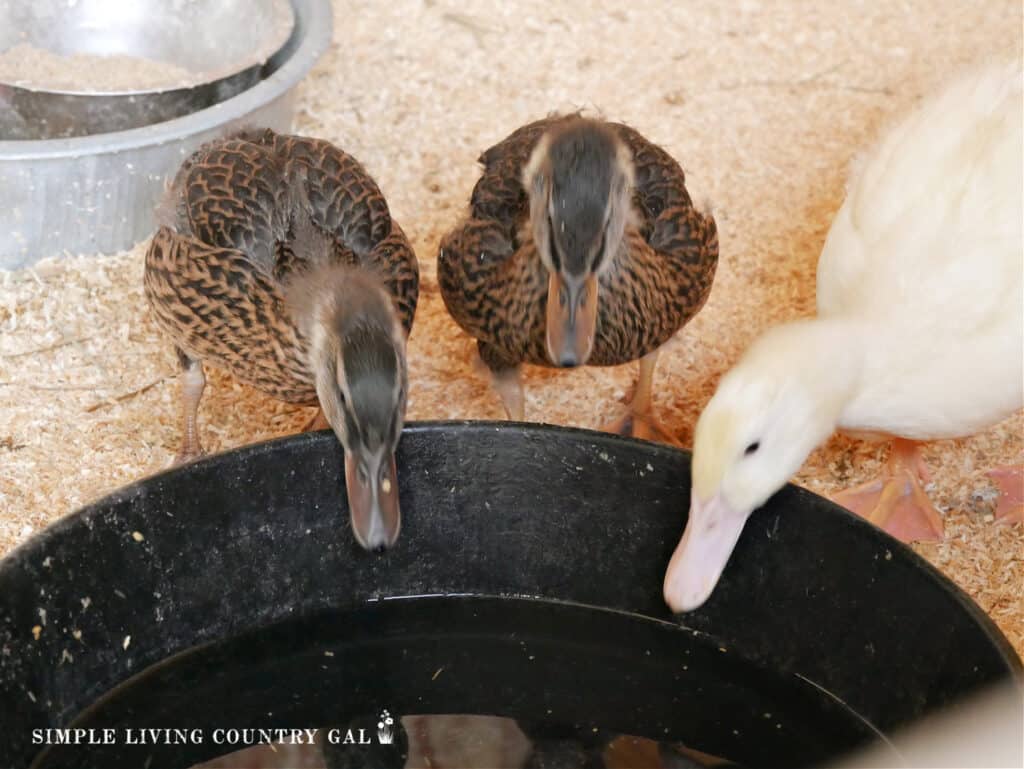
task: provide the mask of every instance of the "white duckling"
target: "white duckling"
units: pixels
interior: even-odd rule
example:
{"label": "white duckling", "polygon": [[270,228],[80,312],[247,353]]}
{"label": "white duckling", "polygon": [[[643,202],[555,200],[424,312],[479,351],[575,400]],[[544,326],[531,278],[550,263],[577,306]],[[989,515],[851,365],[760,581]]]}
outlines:
{"label": "white duckling", "polygon": [[[665,574],[664,597],[675,612],[701,606],[714,588],[749,515],[787,482],[813,450],[837,429],[863,436],[895,439],[889,466],[881,479],[838,498],[903,540],[941,537],[942,520],[920,486],[926,472],[915,442],[974,435],[1024,406],[1024,310],[1022,246],[1022,70],[1018,62],[961,79],[898,123],[865,159],[830,230],[817,268],[817,318],[778,326],[758,339],[723,380],[696,424],[693,459],[693,486],[688,524]],[[992,475],[1003,484],[1008,517],[1020,518],[1020,467]]]}

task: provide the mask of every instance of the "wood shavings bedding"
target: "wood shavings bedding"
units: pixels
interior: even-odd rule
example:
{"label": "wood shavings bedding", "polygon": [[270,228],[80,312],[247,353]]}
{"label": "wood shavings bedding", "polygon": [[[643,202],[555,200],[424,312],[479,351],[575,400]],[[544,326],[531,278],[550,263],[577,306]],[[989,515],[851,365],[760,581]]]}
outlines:
{"label": "wood shavings bedding", "polygon": [[[475,365],[474,346],[448,318],[437,291],[434,265],[439,237],[462,214],[477,173],[476,156],[515,127],[555,109],[588,107],[632,124],[681,160],[696,200],[710,200],[720,229],[721,263],[709,303],[661,355],[655,387],[658,414],[689,446],[694,422],[724,372],[767,325],[813,313],[815,264],[832,217],[842,199],[847,166],[885,122],[946,78],[975,63],[1021,56],[1022,7],[1015,0],[986,3],[916,0],[898,4],[788,2],[727,4],[701,0],[685,3],[594,1],[583,15],[573,0],[541,0],[497,5],[481,0],[393,5],[337,0],[335,46],[300,88],[295,130],[335,141],[359,158],[378,181],[419,256],[424,284],[410,344],[409,419],[502,419],[501,403]],[[91,499],[168,465],[180,440],[174,355],[147,315],[141,281],[144,245],[118,256],[43,262],[32,271],[0,274],[0,553]],[[914,547],[968,592],[997,622],[1020,654],[1024,654],[1024,530],[987,522],[995,503],[984,469],[1021,460],[1024,421],[1020,414],[978,437],[927,444],[924,455],[935,478],[929,492],[946,519],[946,542]],[[635,365],[564,372],[533,368],[526,370],[527,417],[531,420],[596,428],[618,414],[637,374]],[[211,368],[199,421],[207,449],[217,451],[298,431],[313,413],[262,396]],[[836,437],[811,456],[795,480],[822,495],[872,478],[886,457],[882,446]]]}

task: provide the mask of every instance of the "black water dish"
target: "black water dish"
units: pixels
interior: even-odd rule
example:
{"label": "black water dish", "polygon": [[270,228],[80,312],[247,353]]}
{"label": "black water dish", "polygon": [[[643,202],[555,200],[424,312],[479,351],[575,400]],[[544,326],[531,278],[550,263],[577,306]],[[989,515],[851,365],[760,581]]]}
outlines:
{"label": "black water dish", "polygon": [[312,727],[359,722],[386,707],[394,714],[485,713],[562,726],[577,733],[613,732],[675,742],[749,766],[818,766],[872,741],[889,741],[898,762],[899,728],[996,683],[1019,681],[1020,660],[987,616],[956,587],[910,550],[862,520],[809,492],[789,485],[752,517],[717,590],[700,610],[674,618],[660,596],[664,568],[684,527],[690,484],[689,455],[671,448],[588,431],[542,426],[477,422],[412,424],[398,447],[403,532],[395,548],[380,556],[361,551],[348,530],[341,448],[331,432],[306,434],[232,451],[140,481],[55,523],[0,561],[0,767],[185,767],[232,750],[205,740],[66,747],[36,744],[33,731],[72,726],[95,729]]}

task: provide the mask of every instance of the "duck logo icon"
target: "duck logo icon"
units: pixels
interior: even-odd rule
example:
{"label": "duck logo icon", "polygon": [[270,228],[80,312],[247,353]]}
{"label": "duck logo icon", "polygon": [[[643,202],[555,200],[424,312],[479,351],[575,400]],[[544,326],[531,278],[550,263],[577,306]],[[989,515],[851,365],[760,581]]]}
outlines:
{"label": "duck logo icon", "polygon": [[394,739],[394,719],[386,708],[381,712],[380,719],[377,724],[377,735],[379,743],[383,745],[391,745]]}

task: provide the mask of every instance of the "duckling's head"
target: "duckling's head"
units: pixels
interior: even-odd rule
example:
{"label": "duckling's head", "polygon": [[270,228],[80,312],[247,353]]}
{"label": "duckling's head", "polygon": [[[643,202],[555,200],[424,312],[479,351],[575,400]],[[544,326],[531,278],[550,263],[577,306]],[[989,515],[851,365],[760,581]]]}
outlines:
{"label": "duckling's head", "polygon": [[394,545],[400,531],[400,514],[395,454],[406,412],[407,374],[404,333],[392,301],[376,278],[360,270],[335,268],[316,275],[307,327],[310,340],[310,362],[322,411],[344,448],[346,485],[352,528],[358,543],[368,550],[382,550]]}
{"label": "duckling's head", "polygon": [[790,324],[769,331],[750,348],[738,365],[725,376],[697,422],[694,438],[690,511],[686,529],[668,567],[663,588],[665,600],[675,612],[688,611],[699,607],[711,594],[751,513],[783,486],[801,466],[810,452],[833,432],[856,378],[855,358],[823,362],[828,356],[821,345],[836,344],[829,331],[813,321]]}
{"label": "duckling's head", "polygon": [[541,138],[524,170],[523,184],[529,196],[531,225],[538,252],[549,273],[546,322],[546,341],[548,356],[554,365],[572,366],[585,364],[593,347],[599,304],[599,277],[611,264],[621,244],[631,207],[634,172],[631,154],[614,130],[600,121],[576,118],[558,125]]}

